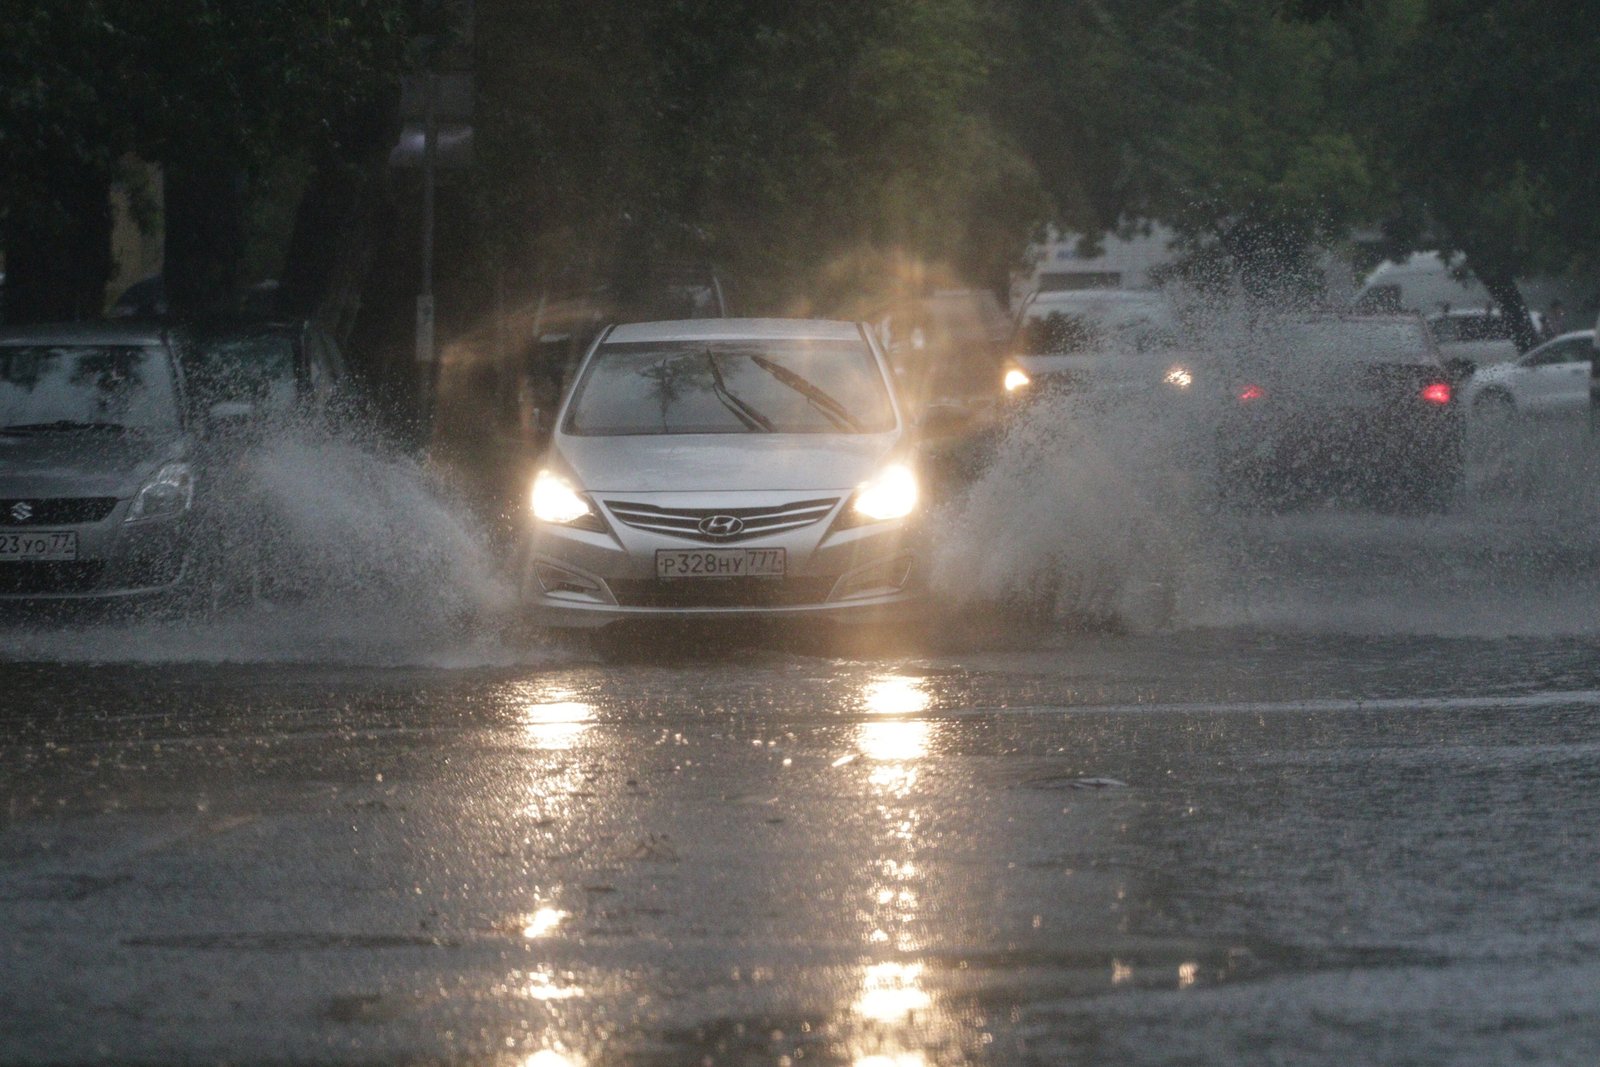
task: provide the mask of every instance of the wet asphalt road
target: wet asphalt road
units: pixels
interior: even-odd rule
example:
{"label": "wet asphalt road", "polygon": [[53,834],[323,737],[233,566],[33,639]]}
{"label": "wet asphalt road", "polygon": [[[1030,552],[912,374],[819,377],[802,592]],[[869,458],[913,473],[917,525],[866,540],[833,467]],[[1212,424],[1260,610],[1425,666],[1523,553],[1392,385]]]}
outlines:
{"label": "wet asphalt road", "polygon": [[491,668],[0,665],[0,1064],[108,1063],[861,1064],[1589,1064],[1600,1061],[1600,659],[1589,636],[1344,636],[1226,627],[1135,636],[1056,632],[1007,643],[856,659],[760,647],[710,659],[614,666],[559,652]]}

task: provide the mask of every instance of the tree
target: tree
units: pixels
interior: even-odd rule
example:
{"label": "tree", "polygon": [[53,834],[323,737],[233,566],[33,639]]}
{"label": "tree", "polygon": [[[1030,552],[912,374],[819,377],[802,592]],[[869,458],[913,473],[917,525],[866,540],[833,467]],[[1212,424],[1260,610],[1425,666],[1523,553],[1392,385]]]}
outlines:
{"label": "tree", "polygon": [[1458,252],[1508,314],[1523,349],[1537,342],[1515,279],[1540,272],[1593,271],[1600,242],[1600,179],[1590,159],[1600,131],[1600,98],[1593,92],[1593,72],[1600,63],[1600,8],[1581,0],[1432,0],[1393,64],[1376,80],[1375,95],[1405,104],[1375,114],[1380,143],[1394,162],[1400,196],[1389,227],[1401,247],[1431,239],[1446,252]]}

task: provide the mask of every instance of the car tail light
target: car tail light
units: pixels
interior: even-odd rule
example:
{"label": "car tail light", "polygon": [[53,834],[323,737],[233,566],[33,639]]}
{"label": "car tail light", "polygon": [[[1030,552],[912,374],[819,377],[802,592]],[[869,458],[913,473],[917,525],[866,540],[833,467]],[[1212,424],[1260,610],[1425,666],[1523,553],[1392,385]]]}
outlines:
{"label": "car tail light", "polygon": [[1424,386],[1419,394],[1421,399],[1428,403],[1436,405],[1445,405],[1451,402],[1453,394],[1450,384],[1443,382],[1433,382]]}
{"label": "car tail light", "polygon": [[1240,402],[1247,402],[1257,400],[1263,398],[1266,394],[1264,389],[1257,384],[1248,384],[1241,388],[1237,395]]}

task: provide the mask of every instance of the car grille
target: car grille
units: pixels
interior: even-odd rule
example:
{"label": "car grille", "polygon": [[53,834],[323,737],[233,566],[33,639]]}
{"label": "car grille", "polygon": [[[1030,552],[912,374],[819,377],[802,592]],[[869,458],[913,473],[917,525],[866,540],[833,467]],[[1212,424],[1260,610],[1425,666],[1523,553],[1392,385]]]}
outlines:
{"label": "car grille", "polygon": [[[0,499],[0,527],[79,524],[98,522],[107,517],[116,506],[116,497],[91,497],[84,498]],[[20,512],[27,512],[27,518],[18,518]]]}
{"label": "car grille", "polygon": [[837,579],[831,577],[778,579],[762,578],[692,579],[665,581],[646,579],[612,579],[608,584],[618,604],[625,607],[681,608],[722,607],[760,608],[798,606],[824,603]]}
{"label": "car grille", "polygon": [[[815,523],[830,514],[839,501],[838,497],[806,500],[772,506],[733,508],[668,508],[633,502],[609,500],[603,502],[617,520],[630,527],[711,543],[729,543],[793,530]],[[703,532],[700,525],[704,520],[727,516],[738,520],[736,532],[722,534]]]}

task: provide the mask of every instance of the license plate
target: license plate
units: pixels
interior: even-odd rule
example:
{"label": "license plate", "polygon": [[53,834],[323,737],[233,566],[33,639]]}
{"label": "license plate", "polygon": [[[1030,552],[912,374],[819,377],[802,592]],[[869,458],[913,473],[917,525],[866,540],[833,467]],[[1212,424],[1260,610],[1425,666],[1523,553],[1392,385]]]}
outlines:
{"label": "license plate", "polygon": [[786,570],[786,550],[782,548],[769,549],[732,549],[656,550],[657,575],[659,579],[726,578],[743,577],[783,577]]}
{"label": "license plate", "polygon": [[0,562],[37,561],[68,561],[77,559],[77,533],[73,531],[32,531],[24,533],[0,533]]}

